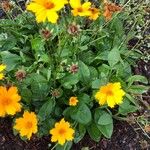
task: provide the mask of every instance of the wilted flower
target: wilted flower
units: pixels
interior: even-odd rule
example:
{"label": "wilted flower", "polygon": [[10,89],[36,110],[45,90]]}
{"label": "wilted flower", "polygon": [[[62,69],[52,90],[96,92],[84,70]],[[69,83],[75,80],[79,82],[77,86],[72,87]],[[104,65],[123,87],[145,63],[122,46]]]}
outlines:
{"label": "wilted flower", "polygon": [[77,35],[78,34],[80,30],[80,26],[75,23],[73,23],[68,26],[68,30],[67,30],[69,34],[73,35]]}
{"label": "wilted flower", "polygon": [[21,111],[21,107],[22,107],[20,103],[19,102],[21,99],[20,95],[18,95],[18,91],[17,87],[10,87],[8,90],[6,87],[0,86],[0,117],[5,117],[7,115],[12,115],[16,114],[16,113]]}
{"label": "wilted flower", "polygon": [[76,106],[78,102],[78,101],[77,97],[70,97],[69,101],[69,105],[72,106]]}
{"label": "wilted flower", "polygon": [[8,0],[4,0],[6,1],[2,1],[0,5],[3,10],[7,12],[8,12],[12,9],[13,5],[13,3]]}
{"label": "wilted flower", "polygon": [[42,29],[41,32],[42,38],[43,36],[45,40],[46,38],[46,40],[50,38],[52,36],[52,32],[50,30],[46,29]]}
{"label": "wilted flower", "polygon": [[68,1],[66,0],[32,0],[32,2],[27,5],[27,10],[31,11],[35,13],[36,19],[38,23],[41,22],[45,22],[46,20],[46,19],[50,22],[52,23],[56,23],[59,17],[57,13],[59,11],[64,7],[64,5],[68,3]]}
{"label": "wilted flower", "polygon": [[0,66],[0,80],[1,80],[4,78],[4,74],[1,72],[6,69],[6,65],[2,64]]}
{"label": "wilted flower", "polygon": [[73,64],[68,66],[70,67],[67,68],[67,69],[69,72],[74,74],[78,72],[79,66],[78,68],[78,64],[71,63]]}
{"label": "wilted flower", "polygon": [[30,139],[33,133],[35,133],[33,134],[37,133],[37,125],[38,123],[36,114],[33,112],[31,112],[25,111],[23,115],[23,117],[21,117],[17,119],[16,118],[14,129],[18,130],[21,136],[23,137],[25,136],[29,139]]}
{"label": "wilted flower", "polygon": [[115,5],[117,4],[111,3],[106,2],[104,5],[106,5],[104,7],[104,11],[103,16],[107,19],[105,20],[110,20],[111,19],[114,12],[117,12],[122,10],[122,7]]}
{"label": "wilted flower", "polygon": [[54,91],[53,89],[51,93],[53,97],[59,97],[60,95],[60,91],[58,89],[54,89]]}
{"label": "wilted flower", "polygon": [[114,83],[108,83],[107,85],[100,87],[99,91],[96,93],[95,97],[96,101],[97,99],[100,105],[103,105],[107,103],[109,107],[110,106],[112,109],[115,105],[120,104],[123,102],[123,97],[125,94],[125,93],[121,88],[121,84],[118,82]]}
{"label": "wilted flower", "polygon": [[18,70],[15,74],[16,79],[20,81],[22,81],[26,76],[26,71],[22,69],[20,70]]}
{"label": "wilted flower", "polygon": [[50,130],[50,134],[52,134],[51,141],[53,142],[57,142],[57,140],[59,144],[64,145],[66,141],[72,141],[73,139],[73,135],[75,131],[70,127],[70,123],[65,121],[64,119],[61,119],[61,121],[57,123],[55,123],[55,128],[54,128]]}
{"label": "wilted flower", "polygon": [[71,12],[72,12],[74,16],[90,16],[90,11],[89,10],[91,6],[91,3],[90,2],[86,2],[82,4],[81,5],[81,0],[70,0],[70,4],[73,9]]}

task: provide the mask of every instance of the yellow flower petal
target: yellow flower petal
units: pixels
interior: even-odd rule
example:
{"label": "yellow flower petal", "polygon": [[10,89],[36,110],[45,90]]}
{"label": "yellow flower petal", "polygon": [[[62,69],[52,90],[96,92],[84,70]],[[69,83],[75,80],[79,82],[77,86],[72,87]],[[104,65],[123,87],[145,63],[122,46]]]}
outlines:
{"label": "yellow flower petal", "polygon": [[52,11],[48,11],[47,14],[48,21],[52,23],[56,23],[58,19],[58,14],[56,12]]}
{"label": "yellow flower petal", "polygon": [[83,9],[89,9],[91,7],[91,3],[89,2],[85,2],[82,6]]}
{"label": "yellow flower petal", "polygon": [[0,66],[0,72],[2,72],[5,68],[6,70],[6,65],[2,64]]}
{"label": "yellow flower petal", "polygon": [[70,4],[73,9],[76,8],[81,7],[81,1],[79,0],[70,0]]}
{"label": "yellow flower petal", "polygon": [[47,14],[47,10],[46,12],[44,8],[43,10],[42,10],[38,13],[36,15],[36,20],[38,23],[43,22],[47,21],[46,20]]}
{"label": "yellow flower petal", "polygon": [[0,79],[1,81],[4,77],[4,74],[2,73],[0,73]]}

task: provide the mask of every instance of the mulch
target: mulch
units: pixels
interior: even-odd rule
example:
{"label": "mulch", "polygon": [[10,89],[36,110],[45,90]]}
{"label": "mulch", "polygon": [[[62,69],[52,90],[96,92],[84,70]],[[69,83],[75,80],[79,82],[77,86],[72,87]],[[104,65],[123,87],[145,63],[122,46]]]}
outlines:
{"label": "mulch", "polygon": [[[87,147],[91,150],[142,150],[146,150],[150,149],[150,144],[148,140],[141,130],[134,131],[136,130],[134,129],[138,129],[138,127],[134,125],[131,125],[126,122],[122,121],[116,121],[114,125],[114,131],[111,139],[108,139],[102,138],[100,142],[99,143],[93,142],[87,134],[84,139],[79,142],[80,143],[72,145],[72,150],[79,150]],[[0,150],[46,150],[51,149],[47,146],[50,144],[50,137],[46,136],[42,138],[38,138],[35,136],[32,137],[30,141],[24,142],[26,141],[21,140],[19,136],[14,136],[12,129],[12,119],[10,118],[3,118],[5,119],[0,119]]]}

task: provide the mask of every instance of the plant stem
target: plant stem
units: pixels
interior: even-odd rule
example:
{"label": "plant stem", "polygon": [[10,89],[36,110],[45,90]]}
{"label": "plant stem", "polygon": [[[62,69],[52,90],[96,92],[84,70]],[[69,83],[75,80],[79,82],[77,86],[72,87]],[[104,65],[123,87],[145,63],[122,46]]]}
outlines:
{"label": "plant stem", "polygon": [[57,143],[50,149],[53,150],[57,147],[58,143]]}

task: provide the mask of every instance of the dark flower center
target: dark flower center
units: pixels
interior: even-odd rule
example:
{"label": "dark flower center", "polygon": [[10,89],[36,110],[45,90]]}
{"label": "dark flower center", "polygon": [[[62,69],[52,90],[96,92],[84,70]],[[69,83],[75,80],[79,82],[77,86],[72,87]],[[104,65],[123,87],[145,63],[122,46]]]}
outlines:
{"label": "dark flower center", "polygon": [[51,9],[55,7],[54,3],[48,2],[46,2],[44,6],[45,6],[46,9]]}
{"label": "dark flower center", "polygon": [[82,7],[80,7],[76,10],[79,12],[83,12],[83,11]]}

